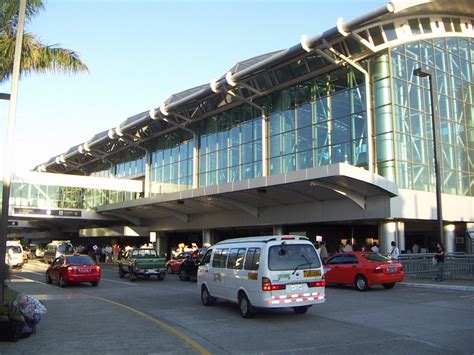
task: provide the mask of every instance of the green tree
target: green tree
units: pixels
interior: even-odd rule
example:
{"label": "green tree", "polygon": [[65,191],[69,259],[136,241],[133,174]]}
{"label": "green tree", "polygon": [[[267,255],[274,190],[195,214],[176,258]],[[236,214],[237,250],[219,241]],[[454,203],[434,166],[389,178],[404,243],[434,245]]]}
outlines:
{"label": "green tree", "polygon": [[[61,48],[56,45],[46,45],[40,42],[34,34],[24,31],[22,52],[20,69],[20,73],[24,75],[33,72],[37,72],[41,73],[50,71],[54,72],[73,73],[88,71],[87,67],[79,58],[77,53],[69,49]],[[18,22],[19,0],[0,0],[0,84],[10,78],[13,66],[16,35],[16,31]],[[25,18],[26,23],[44,9],[44,4],[43,0],[27,0],[27,6]]]}

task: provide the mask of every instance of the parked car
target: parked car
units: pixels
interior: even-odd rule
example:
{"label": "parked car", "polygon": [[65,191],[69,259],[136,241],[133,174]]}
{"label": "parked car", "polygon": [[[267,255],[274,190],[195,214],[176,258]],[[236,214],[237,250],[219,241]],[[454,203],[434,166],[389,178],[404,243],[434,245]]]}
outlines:
{"label": "parked car", "polygon": [[11,267],[16,267],[20,268],[22,267],[24,262],[23,249],[19,241],[10,241],[10,240],[6,242],[6,246],[5,263]]}
{"label": "parked car", "polygon": [[324,263],[325,279],[328,284],[345,284],[354,285],[360,291],[365,291],[375,284],[381,284],[384,288],[389,289],[393,288],[397,282],[403,281],[404,277],[403,267],[401,263],[392,260],[378,253],[368,252],[345,252],[334,255],[326,260]]}
{"label": "parked car", "polygon": [[46,249],[44,253],[44,261],[50,264],[57,258],[60,256],[65,255],[69,255],[74,254],[74,249],[72,244],[68,241],[53,241],[46,246]]}
{"label": "parked car", "polygon": [[147,277],[153,276],[157,276],[159,280],[164,280],[166,272],[165,264],[167,260],[163,257],[159,257],[154,249],[150,248],[133,248],[120,261],[118,267],[120,277],[123,278],[128,273],[130,281],[135,281],[139,275]]}
{"label": "parked car", "polygon": [[209,248],[205,247],[204,248],[200,248],[192,252],[191,256],[181,262],[178,273],[179,273],[179,279],[182,281],[188,281],[192,278],[197,278],[197,272],[199,264],[208,249]]}
{"label": "parked car", "polygon": [[168,274],[178,273],[179,272],[179,268],[182,262],[186,259],[190,257],[191,257],[191,253],[187,252],[183,252],[167,261],[165,265]]}
{"label": "parked car", "polygon": [[64,288],[69,283],[90,282],[92,286],[96,287],[99,283],[101,278],[101,270],[100,266],[95,264],[94,260],[89,255],[64,255],[55,259],[51,265],[48,268],[46,272],[46,283],[50,284],[54,281],[58,282],[60,287]]}

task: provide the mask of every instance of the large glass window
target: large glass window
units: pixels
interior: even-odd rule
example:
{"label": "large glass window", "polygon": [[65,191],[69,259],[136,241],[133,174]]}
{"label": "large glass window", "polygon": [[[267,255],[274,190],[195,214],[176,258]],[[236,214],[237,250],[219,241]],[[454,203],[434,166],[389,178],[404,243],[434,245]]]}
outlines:
{"label": "large glass window", "polygon": [[[434,191],[433,136],[432,132],[431,93],[438,107],[436,114],[438,131],[439,161],[441,170],[442,192],[447,193],[474,196],[473,183],[474,174],[471,151],[474,147],[474,138],[466,132],[473,132],[472,107],[473,103],[472,90],[474,60],[473,39],[449,37],[432,40],[418,41],[394,48],[390,52],[393,92],[393,103],[395,135],[396,168],[397,182],[403,188],[427,191]],[[413,69],[428,65],[433,73],[433,94],[428,89],[429,80],[413,76]]]}

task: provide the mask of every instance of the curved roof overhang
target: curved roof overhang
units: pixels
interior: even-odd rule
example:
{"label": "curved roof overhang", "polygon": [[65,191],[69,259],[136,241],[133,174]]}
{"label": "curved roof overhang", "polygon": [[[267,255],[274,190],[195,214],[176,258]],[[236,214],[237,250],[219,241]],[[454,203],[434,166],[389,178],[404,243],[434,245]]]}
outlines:
{"label": "curved roof overhang", "polygon": [[373,197],[383,197],[390,198],[398,195],[398,185],[380,176],[363,169],[348,164],[340,163],[327,166],[302,170],[279,175],[246,180],[237,182],[167,194],[149,198],[145,198],[112,205],[102,206],[97,209],[98,213],[113,213],[117,216],[123,215],[132,217],[138,220],[144,219],[174,217],[187,224],[190,217],[198,217],[198,215],[224,212],[243,211],[258,219],[261,209],[318,202],[350,200],[356,210],[365,209],[367,200]]}
{"label": "curved roof overhang", "polygon": [[[472,0],[395,0],[371,12],[346,22],[341,18],[337,20],[336,26],[316,36],[309,38],[303,35],[299,43],[287,49],[265,54],[237,63],[225,74],[215,81],[172,95],[158,107],[128,118],[118,126],[98,134],[88,141],[70,148],[67,152],[52,158],[47,162],[36,167],[40,171],[71,173],[82,173],[88,165],[95,163],[114,164],[118,162],[114,156],[125,150],[141,154],[146,151],[147,142],[156,137],[185,127],[192,123],[244,103],[228,93],[233,91],[248,102],[334,69],[343,64],[328,47],[355,61],[360,60],[378,51],[413,40],[445,35],[474,37],[473,11]],[[413,28],[412,22],[420,16],[433,20],[436,24],[430,34],[423,32],[423,24],[419,22],[419,31]],[[444,24],[444,16],[457,16],[451,20],[451,24]],[[289,74],[281,75],[282,70],[286,70]]]}

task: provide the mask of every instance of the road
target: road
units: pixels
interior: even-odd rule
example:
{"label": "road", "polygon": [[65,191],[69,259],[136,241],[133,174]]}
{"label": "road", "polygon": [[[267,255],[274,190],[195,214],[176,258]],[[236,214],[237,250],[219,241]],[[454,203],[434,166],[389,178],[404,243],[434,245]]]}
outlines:
{"label": "road", "polygon": [[[72,307],[81,307],[86,310],[88,302],[111,301],[116,308],[113,318],[109,319],[108,313],[96,314],[108,331],[118,337],[129,334],[130,340],[141,344],[141,348],[127,348],[127,342],[122,340],[119,352],[128,353],[132,352],[149,353],[153,352],[182,353],[185,348],[190,354],[206,351],[216,354],[240,353],[253,354],[355,354],[391,354],[416,353],[445,354],[474,353],[474,293],[469,292],[420,289],[398,286],[391,290],[375,287],[364,293],[349,287],[326,287],[327,303],[314,306],[304,315],[295,314],[292,310],[275,310],[259,312],[254,319],[247,320],[240,317],[237,305],[221,301],[210,307],[202,306],[195,282],[180,282],[176,275],[168,275],[165,281],[159,281],[155,278],[133,282],[119,278],[117,268],[105,265],[101,283],[97,288],[86,284],[68,287],[64,291],[56,285],[42,285],[41,294],[50,310],[42,325],[47,326],[48,316],[54,317],[54,303],[46,300],[66,295]],[[15,271],[12,286],[21,290],[22,280],[44,281],[45,264],[35,261],[27,264],[22,271]],[[140,313],[140,323],[152,332],[142,339],[135,333],[123,333],[127,320]],[[88,323],[65,317],[66,326],[85,327]],[[151,348],[151,337],[158,343],[168,344],[167,348]],[[0,343],[0,353],[13,351],[13,347]],[[186,341],[194,341],[199,347],[193,346],[189,347]],[[104,347],[104,353],[113,351]],[[40,332],[34,337],[42,336]]]}

